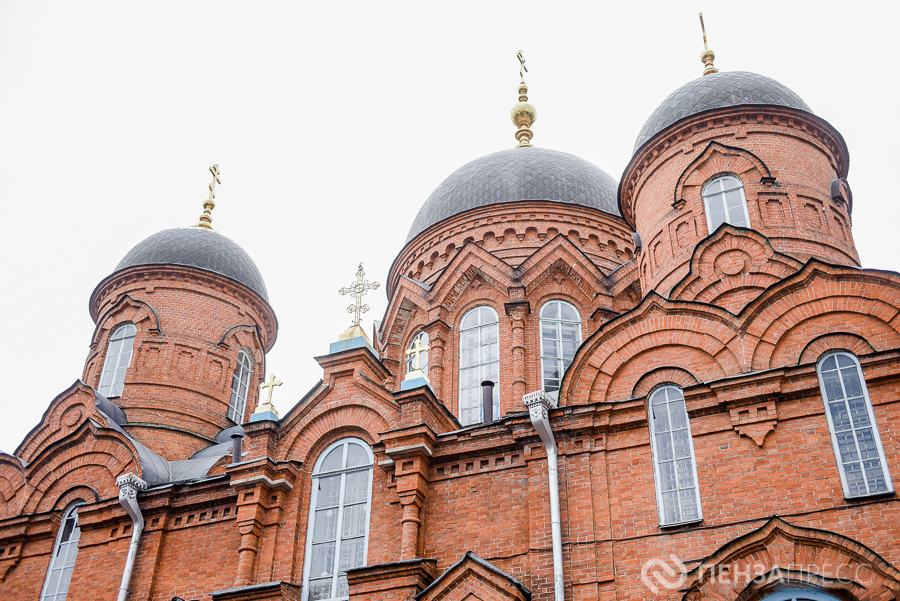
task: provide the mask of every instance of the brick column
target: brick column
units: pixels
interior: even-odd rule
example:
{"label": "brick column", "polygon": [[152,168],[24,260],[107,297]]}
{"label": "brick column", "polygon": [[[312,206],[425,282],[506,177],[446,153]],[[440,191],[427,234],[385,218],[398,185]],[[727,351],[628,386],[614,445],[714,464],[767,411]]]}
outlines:
{"label": "brick column", "polygon": [[440,319],[429,324],[424,328],[429,337],[428,377],[431,385],[435,393],[436,398],[443,399],[443,388],[445,371],[443,363],[446,344],[449,339],[450,327]]}
{"label": "brick column", "polygon": [[253,572],[255,566],[259,540],[260,526],[259,522],[252,520],[243,523],[239,523],[238,529],[241,534],[241,539],[236,577],[234,583],[234,587],[242,587],[251,584]]}
{"label": "brick column", "polygon": [[420,511],[424,504],[427,496],[427,472],[430,463],[428,457],[423,454],[417,454],[395,459],[395,471],[397,482],[397,491],[402,508],[401,527],[401,545],[400,560],[407,560],[419,558],[418,544],[421,522]]}
{"label": "brick column", "polygon": [[527,316],[530,312],[530,304],[526,301],[516,301],[505,304],[505,310],[511,321],[512,339],[511,349],[513,358],[512,375],[513,395],[514,401],[521,401],[526,391],[526,361],[525,328]]}

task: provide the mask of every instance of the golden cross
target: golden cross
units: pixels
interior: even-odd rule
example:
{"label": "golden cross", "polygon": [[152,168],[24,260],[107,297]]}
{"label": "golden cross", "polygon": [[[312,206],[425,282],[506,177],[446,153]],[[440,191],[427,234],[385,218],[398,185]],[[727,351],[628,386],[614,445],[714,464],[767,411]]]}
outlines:
{"label": "golden cross", "polygon": [[354,314],[353,326],[358,326],[361,319],[361,314],[369,311],[369,305],[362,305],[362,298],[368,290],[373,290],[379,288],[379,283],[375,282],[370,283],[364,279],[365,273],[361,262],[356,273],[357,279],[351,286],[340,289],[339,294],[344,295],[349,294],[355,298],[355,303],[347,307],[348,312]]}
{"label": "golden cross", "polygon": [[218,164],[215,164],[209,168],[213,176],[212,182],[209,185],[209,195],[208,200],[211,200],[215,198],[215,194],[214,192],[216,184],[221,184],[220,173]]}
{"label": "golden cross", "polygon": [[274,373],[270,374],[270,380],[259,387],[263,388],[268,388],[268,395],[266,403],[271,405],[273,392],[275,386],[279,386],[284,383],[281,381],[276,381]]}
{"label": "golden cross", "polygon": [[529,72],[525,65],[525,61],[523,53],[520,49],[517,53],[517,57],[520,63],[520,77],[523,83],[524,81],[524,72]]}
{"label": "golden cross", "polygon": [[705,26],[703,20],[702,11],[699,15],[701,24],[702,34],[703,34],[704,48],[708,50],[707,40],[705,32]]}
{"label": "golden cross", "polygon": [[415,355],[414,369],[419,371],[420,367],[420,353],[430,350],[430,346],[421,346],[421,338],[416,338],[414,347],[406,351],[406,355]]}

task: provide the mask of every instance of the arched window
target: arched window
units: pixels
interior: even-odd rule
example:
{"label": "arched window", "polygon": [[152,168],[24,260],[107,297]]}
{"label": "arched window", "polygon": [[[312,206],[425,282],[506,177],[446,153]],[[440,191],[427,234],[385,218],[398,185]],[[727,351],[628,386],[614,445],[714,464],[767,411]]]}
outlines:
{"label": "arched window", "polygon": [[483,409],[481,382],[488,380],[494,382],[493,395],[494,420],[499,418],[499,322],[497,313],[492,308],[483,306],[472,309],[464,316],[460,324],[460,385],[459,414],[460,422],[463,426],[483,422],[482,410]]}
{"label": "arched window", "polygon": [[858,361],[854,355],[846,352],[835,352],[825,356],[817,366],[821,389],[835,454],[837,459],[845,496],[856,497],[886,493],[893,490],[878,429],[874,417],[866,385]]}
{"label": "arched window", "polygon": [[837,598],[825,593],[811,590],[793,589],[785,589],[764,597],[762,601],[839,601]]}
{"label": "arched window", "polygon": [[46,577],[40,601],[61,601],[65,600],[76,561],[80,536],[77,511],[84,502],[78,502],[70,507],[66,512],[62,522]]}
{"label": "arched window", "polygon": [[248,353],[241,349],[238,356],[238,361],[233,375],[231,387],[231,395],[229,403],[228,418],[237,423],[242,424],[243,420],[252,369],[252,364]]}
{"label": "arched window", "polygon": [[544,304],[540,312],[541,352],[541,361],[543,390],[549,394],[558,395],[561,378],[571,363],[577,349],[581,342],[581,321],[577,309],[572,305],[564,301],[554,300]]}
{"label": "arched window", "polygon": [[716,228],[724,222],[737,226],[750,227],[750,223],[744,191],[741,180],[733,176],[723,176],[715,179],[706,185],[703,190],[703,196],[709,232],[713,232]]}
{"label": "arched window", "polygon": [[695,459],[689,421],[681,388],[668,385],[656,389],[650,396],[650,428],[660,525],[667,526],[698,521],[702,519]]}
{"label": "arched window", "polygon": [[123,389],[126,372],[131,360],[136,332],[136,327],[131,324],[125,324],[118,328],[110,338],[100,382],[99,393],[107,398],[121,396]]}
{"label": "arched window", "polygon": [[367,444],[360,439],[348,438],[332,444],[322,453],[314,468],[309,527],[307,537],[303,593],[305,601],[349,599],[346,571],[366,564],[372,481],[373,455]]}
{"label": "arched window", "polygon": [[[428,334],[422,330],[412,339],[408,348],[409,350],[413,350],[418,342],[421,348],[428,346],[430,340]],[[420,354],[420,369],[427,377],[428,371],[428,351],[422,351]],[[415,354],[410,354],[406,356],[406,368],[407,374],[415,369]]]}

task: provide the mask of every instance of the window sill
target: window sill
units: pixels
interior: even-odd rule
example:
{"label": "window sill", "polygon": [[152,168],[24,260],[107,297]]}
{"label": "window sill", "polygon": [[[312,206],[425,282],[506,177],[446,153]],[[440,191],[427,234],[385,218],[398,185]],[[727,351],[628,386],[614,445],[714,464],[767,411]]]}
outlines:
{"label": "window sill", "polygon": [[848,503],[865,503],[874,500],[881,500],[885,499],[896,498],[896,493],[893,489],[888,491],[865,495],[861,495],[850,497],[844,496],[845,501]]}
{"label": "window sill", "polygon": [[671,524],[659,524],[658,528],[661,530],[670,531],[680,529],[686,530],[699,525],[702,525],[704,519],[700,518],[695,520],[675,523]]}

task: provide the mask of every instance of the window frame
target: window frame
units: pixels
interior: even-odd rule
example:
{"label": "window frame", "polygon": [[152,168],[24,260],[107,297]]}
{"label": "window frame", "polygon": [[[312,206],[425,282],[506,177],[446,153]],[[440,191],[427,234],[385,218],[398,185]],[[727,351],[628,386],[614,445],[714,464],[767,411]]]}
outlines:
{"label": "window frame", "polygon": [[[428,334],[425,330],[420,330],[417,334],[410,338],[409,343],[406,347],[406,351],[414,349],[416,340],[420,340],[424,337],[422,341],[422,346],[428,346],[430,342],[430,338]],[[406,355],[405,359],[406,373],[407,374],[414,370],[415,356],[414,354],[412,355]],[[429,351],[423,351],[419,354],[424,356],[424,364],[420,363],[420,369],[427,377],[428,371],[428,367]]]}
{"label": "window frame", "polygon": [[[544,310],[551,304],[556,303],[567,305],[573,310],[578,317],[577,321],[570,321],[559,318],[546,318],[546,321],[551,321],[558,324],[567,323],[577,323],[578,341],[572,359],[583,342],[583,322],[580,313],[575,305],[568,301],[561,299],[551,299],[543,303],[538,313],[538,334],[540,341],[540,367],[541,389],[548,394],[554,395],[558,398],[559,390],[551,392],[547,392],[546,387],[546,382],[544,376],[544,360],[555,360],[559,364],[565,362],[565,357],[562,358],[545,356],[543,330],[543,323],[545,319],[543,316]],[[560,387],[568,367],[565,367],[559,371],[559,381]],[[562,354],[562,349],[561,328],[558,340],[560,344],[560,351]]]}
{"label": "window frame", "polygon": [[[716,229],[712,227],[711,214],[707,192],[712,185],[724,179],[733,179],[740,183],[740,187],[713,193],[711,196],[719,195],[723,195],[735,189],[740,191],[742,202],[743,212],[746,225],[742,225],[732,224],[727,218],[721,223],[727,223],[736,227],[742,227],[751,228],[751,222],[749,216],[748,204],[745,191],[745,187],[741,178],[736,175],[729,173],[722,173],[716,175],[703,185],[701,192],[708,230],[709,235]],[[728,210],[723,197],[723,206],[725,209],[726,218],[728,215]]]}
{"label": "window frame", "polygon": [[[249,397],[250,381],[252,379],[253,363],[250,353],[243,349],[238,352],[238,360],[232,375],[232,382],[230,386],[231,394],[229,399],[226,417],[235,423],[239,425],[243,422],[243,418],[246,411],[246,405]],[[242,374],[246,373],[245,389],[243,398],[241,399],[239,393],[234,390],[235,379],[239,369],[241,370]],[[240,402],[240,412],[232,403],[235,398],[236,394]],[[245,365],[241,358],[246,358],[246,365]]]}
{"label": "window frame", "polygon": [[[136,339],[137,329],[135,324],[128,322],[119,325],[108,338],[106,351],[98,383],[97,392],[106,398],[116,398],[121,397],[124,392],[124,384],[130,364],[134,354],[134,343]],[[125,368],[121,382],[116,382],[116,375],[121,368],[120,364],[120,360],[123,354],[120,349],[115,357],[116,363],[112,370],[108,370],[107,368],[113,343],[117,340],[116,337],[121,331],[130,328],[134,330],[133,334],[123,336],[122,340],[130,340],[130,350],[128,354],[128,363]],[[109,389],[105,392],[103,391],[104,385],[103,383],[104,375],[110,371],[113,373],[112,380],[109,385]],[[116,390],[117,385],[121,387],[117,394],[112,393]]]}
{"label": "window frame", "polygon": [[[894,493],[894,488],[875,415],[868,388],[860,362],[854,354],[843,350],[834,350],[823,354],[816,363],[816,371],[834,455],[841,481],[843,494],[846,499],[861,499]],[[840,367],[837,361],[837,356],[846,356],[854,363],[860,382],[866,406],[867,413],[872,429],[882,469],[887,486],[887,490],[872,493],[868,492],[862,495],[850,493],[835,429],[826,392],[822,371],[822,366],[829,357],[835,357],[836,367],[840,374]],[[851,431],[859,453],[859,443],[855,435],[856,428],[851,425]],[[867,491],[869,487],[868,480],[863,473]],[[848,401],[845,394],[843,401]]]}
{"label": "window frame", "polygon": [[[494,420],[499,419],[500,379],[500,325],[499,312],[488,304],[480,304],[470,309],[463,314],[459,321],[458,332],[458,358],[459,362],[457,374],[458,378],[458,396],[457,411],[460,422],[463,427],[475,426],[484,423],[483,403],[479,394],[479,414],[482,420],[469,423],[462,423],[462,411],[463,391],[468,389],[463,389],[463,371],[475,368],[481,368],[492,363],[497,363],[497,380],[494,384],[493,393]],[[480,331],[488,326],[496,326],[497,342],[497,357],[495,361],[485,362],[463,367],[463,333],[475,330]],[[482,309],[487,309],[493,313],[495,321],[464,328],[461,324],[473,313]]]}
{"label": "window frame", "polygon": [[[369,472],[365,525],[363,561],[360,567],[367,565],[372,506],[372,493],[374,486],[374,455],[371,448],[367,442],[357,437],[346,437],[331,443],[320,453],[311,475],[312,487],[308,509],[308,518],[302,586],[302,601],[310,601],[310,572],[312,565],[312,552],[319,487],[314,484],[318,478],[341,475],[338,511],[335,526],[334,571],[332,575],[332,590],[335,590],[340,576],[340,548],[343,523],[344,497],[346,474],[364,471]],[[368,465],[322,472],[321,468],[324,461],[335,448],[346,444],[342,458],[342,466],[346,464],[348,450],[351,443],[360,445],[368,455]],[[349,600],[349,595],[329,597],[326,601]]]}
{"label": "window frame", "polygon": [[[702,500],[697,469],[697,463],[689,415],[687,411],[687,404],[681,387],[672,383],[665,383],[655,387],[647,396],[647,406],[653,468],[658,512],[658,522],[660,528],[667,528],[703,522]],[[652,402],[654,395],[667,388],[676,389],[681,396],[684,404],[694,485],[697,502],[697,518],[668,523],[664,521],[665,517],[665,509],[663,501],[663,492],[661,484],[661,475],[659,469],[658,453],[656,439],[656,426],[652,411]]]}
{"label": "window frame", "polygon": [[[71,583],[71,576],[77,563],[78,545],[80,541],[80,528],[78,524],[78,516],[77,512],[79,508],[85,506],[86,502],[82,500],[78,500],[71,503],[64,512],[52,550],[49,564],[47,568],[39,599],[41,601],[65,601],[68,595],[68,587]],[[78,541],[75,541],[76,549],[74,560],[69,568],[65,567],[66,560],[62,560],[64,564],[62,568],[55,568],[64,573],[66,569],[70,569],[69,584],[62,598],[59,598],[59,581],[57,581],[57,592],[52,593],[48,593],[47,588],[50,582],[51,576],[54,570],[54,564],[61,544],[73,544],[71,543],[62,543],[61,540],[65,531],[66,523],[74,512],[75,518],[75,524],[73,529],[77,529],[79,533]]]}
{"label": "window frame", "polygon": [[789,588],[774,592],[762,598],[762,601],[797,601],[798,599],[804,601],[808,600],[813,601],[839,601],[839,599],[827,593],[810,589]]}

